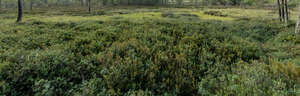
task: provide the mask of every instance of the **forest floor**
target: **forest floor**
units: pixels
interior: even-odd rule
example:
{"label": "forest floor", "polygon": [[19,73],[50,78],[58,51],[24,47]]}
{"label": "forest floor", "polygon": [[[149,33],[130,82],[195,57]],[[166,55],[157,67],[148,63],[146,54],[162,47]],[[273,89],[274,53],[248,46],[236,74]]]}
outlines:
{"label": "forest floor", "polygon": [[[201,20],[211,20],[228,21],[232,21],[242,19],[252,18],[269,19],[274,19],[274,20],[278,18],[276,9],[255,9],[233,8],[171,8],[141,7],[121,7],[113,8],[115,7],[109,8],[99,8],[94,10],[90,13],[84,8],[67,8],[61,7],[63,8],[50,8],[46,9],[44,8],[36,9],[32,10],[34,11],[26,10],[25,9],[24,22],[36,19],[47,22],[69,22],[92,21],[99,20],[103,21],[110,20],[123,20],[121,19],[130,20],[133,22],[141,22],[145,21],[149,19],[166,20],[173,20],[189,22],[193,22]],[[2,19],[2,24],[10,23],[14,23],[16,16],[15,11],[2,9],[0,15]],[[290,10],[291,20],[295,21],[297,18],[297,10]],[[168,18],[163,18],[162,14],[171,15],[175,15]],[[199,19],[197,20],[191,20],[193,19]]]}
{"label": "forest floor", "polygon": [[[295,94],[299,89],[296,82],[300,79],[300,71],[298,67],[300,64],[300,39],[294,33],[297,11],[291,11],[291,19],[289,24],[282,24],[278,21],[277,10],[263,9],[219,8],[167,8],[145,7],[120,7],[116,8],[106,8],[94,10],[90,13],[84,8],[50,8],[46,9],[42,8],[31,11],[25,9],[23,21],[20,23],[15,23],[16,19],[16,11],[0,9],[0,67],[3,72],[0,76],[14,75],[6,78],[0,78],[0,84],[12,88],[7,91],[24,91],[24,89],[14,88],[18,84],[29,87],[33,85],[42,78],[52,81],[51,76],[56,78],[57,74],[65,74],[59,72],[67,72],[71,70],[72,75],[68,74],[60,76],[68,82],[64,86],[71,86],[78,84],[78,86],[86,86],[82,82],[86,80],[91,83],[96,77],[92,76],[99,76],[105,80],[104,85],[109,91],[107,94],[119,95],[127,92],[131,89],[136,91],[138,89],[144,90],[148,89],[156,94],[163,94],[163,92],[167,92],[179,94],[196,94],[200,95],[215,94],[225,94],[230,95],[234,94],[279,95]],[[10,79],[25,79],[15,73],[9,70],[17,70],[25,76],[28,76],[32,79],[25,78],[29,82],[11,82]],[[40,70],[46,70],[48,71],[61,70],[46,77],[42,77]],[[73,94],[71,88],[62,90],[61,94]],[[139,79],[132,79],[131,76],[147,79],[146,81],[136,83]],[[73,77],[78,75],[77,82],[65,78]],[[27,88],[28,93],[33,90],[42,91],[33,88]],[[122,85],[126,81],[117,81],[127,77],[126,85]],[[257,86],[247,85],[256,81]],[[82,67],[78,68],[67,64],[69,63]],[[220,82],[222,76],[227,79],[221,83]],[[186,80],[190,83],[183,83],[179,80]],[[83,70],[87,73],[75,73]],[[39,77],[34,76],[30,77],[33,74],[38,74]],[[115,90],[119,88],[123,89],[120,92]],[[62,66],[69,70],[60,69]],[[40,62],[48,65],[36,64]],[[32,71],[23,71],[31,68]],[[35,64],[35,66],[27,65],[28,64]],[[215,81],[210,81],[213,77]],[[63,63],[56,64],[58,61]],[[171,81],[175,79],[179,81]],[[239,80],[239,84],[235,85]],[[229,91],[233,93],[225,93]],[[160,89],[156,86],[161,86]],[[45,69],[39,69],[41,67]]]}

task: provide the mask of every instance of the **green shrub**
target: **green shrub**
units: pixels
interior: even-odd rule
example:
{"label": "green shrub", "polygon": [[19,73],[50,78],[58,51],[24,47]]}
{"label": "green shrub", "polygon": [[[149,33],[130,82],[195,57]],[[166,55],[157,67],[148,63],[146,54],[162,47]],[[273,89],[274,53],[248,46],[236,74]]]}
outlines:
{"label": "green shrub", "polygon": [[7,85],[3,87],[9,88],[9,91],[4,91],[6,95],[61,95],[66,94],[65,92],[71,89],[73,85],[80,84],[84,80],[89,80],[94,76],[90,73],[98,72],[96,67],[97,63],[92,60],[87,60],[76,58],[74,55],[59,51],[30,51],[32,52],[26,51],[19,51],[11,54],[6,58],[9,64],[4,66],[0,74],[1,81],[4,81]]}
{"label": "green shrub", "polygon": [[228,16],[223,14],[219,11],[205,11],[204,14],[215,16],[227,17]]}
{"label": "green shrub", "polygon": [[[283,71],[274,72],[269,65],[269,58],[276,58],[285,61],[289,59],[295,59],[298,55],[298,44],[299,39],[290,33],[284,33],[286,31],[279,23],[266,20],[261,21],[252,19],[248,21],[222,22],[220,21],[198,21],[190,22],[176,21],[167,19],[165,20],[146,20],[142,22],[134,22],[127,20],[90,21],[76,22],[44,22],[36,20],[16,25],[9,25],[11,28],[0,32],[0,65],[1,69],[0,76],[0,95],[38,95],[73,95],[77,96],[88,95],[181,95],[290,95],[289,91],[293,92],[296,84],[295,79],[283,76],[287,74],[294,74],[294,71],[286,73]],[[184,15],[179,18],[193,18],[196,16],[188,15]],[[278,56],[272,54],[280,52],[284,55]],[[169,14],[164,14],[164,17],[173,16]],[[292,53],[292,55],[286,55],[286,53]],[[283,51],[281,48],[288,49]],[[275,46],[279,44],[283,46]],[[289,57],[281,58],[285,56]]]}

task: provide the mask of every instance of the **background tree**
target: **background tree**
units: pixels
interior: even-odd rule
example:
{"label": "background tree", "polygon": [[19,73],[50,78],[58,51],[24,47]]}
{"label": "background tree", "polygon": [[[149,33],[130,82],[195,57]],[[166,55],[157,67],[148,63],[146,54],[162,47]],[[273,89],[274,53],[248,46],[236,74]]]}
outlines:
{"label": "background tree", "polygon": [[296,25],[296,29],[295,33],[298,34],[300,33],[300,5],[298,10],[299,10],[298,16],[298,20]]}
{"label": "background tree", "polygon": [[0,8],[2,8],[2,0],[0,0]]}
{"label": "background tree", "polygon": [[285,22],[287,23],[289,19],[288,5],[288,4],[287,0],[284,0],[284,10],[285,14],[284,12],[285,16]]}
{"label": "background tree", "polygon": [[280,0],[282,1],[278,0],[277,1],[278,8],[279,12],[278,14],[279,16],[279,20],[281,21],[285,21],[283,22],[288,23],[289,17],[288,5],[288,1],[286,0]]}
{"label": "background tree", "polygon": [[277,0],[278,10],[278,12],[279,20],[282,21],[282,14],[281,11],[282,13],[281,8],[281,4],[280,0]]}
{"label": "background tree", "polygon": [[[91,0],[91,5],[97,6],[116,5],[126,5],[124,6],[132,5],[157,6],[180,5],[185,5],[200,6],[217,5],[236,6],[257,6],[270,5],[270,4],[274,5],[276,0],[99,0],[95,1]],[[73,6],[75,7],[79,5],[80,6],[88,6],[88,4],[89,0],[33,0],[32,3],[37,6],[34,7],[44,7],[49,5],[51,7],[61,6],[64,7],[69,6]],[[16,7],[18,3],[14,3],[18,0],[1,0],[0,1],[2,1],[2,7],[7,4],[7,7],[12,8]],[[284,1],[286,5],[289,5],[290,7],[294,7],[296,3],[296,1],[298,2],[299,0],[279,0],[280,2]],[[30,4],[31,0],[28,0],[27,5],[22,7],[28,7],[28,8],[32,5]],[[283,3],[278,3],[281,4],[285,4]],[[280,6],[285,6],[283,5],[282,5]]]}
{"label": "background tree", "polygon": [[22,21],[23,11],[23,5],[22,7],[23,3],[22,5],[22,0],[18,0],[18,15],[16,23],[17,22],[21,22]]}
{"label": "background tree", "polygon": [[88,2],[87,1],[88,5],[88,11],[90,14],[91,10],[91,0],[87,0]]}

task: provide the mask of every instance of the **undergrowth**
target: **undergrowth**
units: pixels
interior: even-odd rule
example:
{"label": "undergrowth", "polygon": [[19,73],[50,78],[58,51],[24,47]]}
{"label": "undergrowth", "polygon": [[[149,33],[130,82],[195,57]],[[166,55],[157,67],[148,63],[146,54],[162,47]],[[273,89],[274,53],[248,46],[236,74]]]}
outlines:
{"label": "undergrowth", "polygon": [[[204,20],[195,15],[189,13],[175,14],[171,12],[166,12],[159,15],[165,20],[155,19],[146,19],[142,22],[134,22],[128,19],[100,20],[74,22],[47,22],[42,20],[32,19],[19,24],[11,24],[7,27],[0,31],[0,65],[1,69],[0,78],[0,95],[14,96],[49,95],[76,95],[80,96],[85,95],[189,95],[193,96],[198,95],[238,95],[254,95],[265,96],[276,95],[280,96],[285,95],[296,95],[300,72],[297,66],[299,64],[299,45],[300,39],[292,33],[293,27],[287,27],[271,20],[252,19],[229,22],[220,21]],[[197,20],[199,22],[187,22],[173,21],[177,17],[183,19]],[[106,13],[100,12],[101,16]]]}

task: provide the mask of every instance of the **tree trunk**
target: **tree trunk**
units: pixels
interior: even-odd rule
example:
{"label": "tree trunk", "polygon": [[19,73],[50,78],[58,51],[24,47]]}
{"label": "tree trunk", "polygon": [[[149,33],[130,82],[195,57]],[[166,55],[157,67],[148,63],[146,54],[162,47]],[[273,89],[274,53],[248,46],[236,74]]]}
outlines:
{"label": "tree trunk", "polygon": [[288,7],[287,0],[283,0],[286,2],[284,2],[285,16],[285,22],[288,23],[289,17]]}
{"label": "tree trunk", "polygon": [[285,19],[284,20],[285,17],[285,9],[284,4],[285,0],[281,0],[281,9],[282,17],[281,15],[283,22]]}
{"label": "tree trunk", "polygon": [[281,8],[280,0],[277,0],[278,8],[279,14],[278,12],[279,18],[279,20],[282,21],[282,17]]}
{"label": "tree trunk", "polygon": [[22,20],[23,11],[22,6],[22,0],[18,0],[18,15],[16,23],[17,22],[21,22]]}
{"label": "tree trunk", "polygon": [[91,13],[91,0],[88,0],[88,12]]}
{"label": "tree trunk", "polygon": [[300,33],[300,5],[298,10],[299,10],[298,16],[298,20],[296,25],[296,29],[295,33],[298,34]]}
{"label": "tree trunk", "polygon": [[0,0],[0,8],[2,8],[2,0]]}

